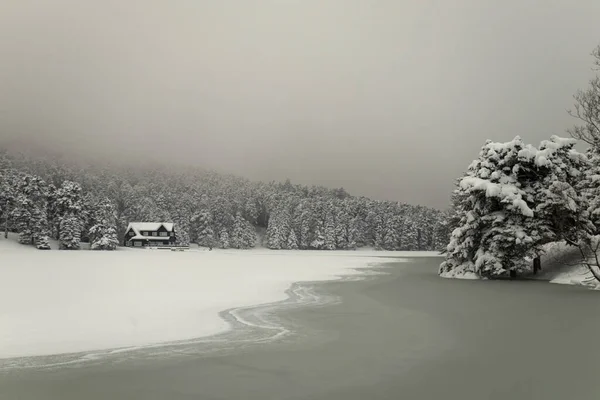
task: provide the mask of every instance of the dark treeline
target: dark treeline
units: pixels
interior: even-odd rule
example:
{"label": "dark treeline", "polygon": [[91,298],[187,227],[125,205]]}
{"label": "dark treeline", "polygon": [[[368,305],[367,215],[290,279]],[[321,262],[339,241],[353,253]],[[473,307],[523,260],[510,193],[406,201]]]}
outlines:
{"label": "dark treeline", "polygon": [[169,221],[175,222],[179,244],[193,243],[223,248],[249,248],[257,245],[258,237],[269,249],[353,249],[365,246],[388,250],[438,250],[446,245],[449,234],[444,213],[430,208],[352,196],[344,190],[273,182],[253,182],[236,176],[221,174],[196,168],[148,166],[109,167],[4,153],[0,158],[0,221],[6,231],[17,232],[21,243],[35,245],[42,250],[48,248],[49,237],[58,240],[62,249],[78,249],[81,241],[90,242],[93,249],[113,249],[122,242],[128,222]]}

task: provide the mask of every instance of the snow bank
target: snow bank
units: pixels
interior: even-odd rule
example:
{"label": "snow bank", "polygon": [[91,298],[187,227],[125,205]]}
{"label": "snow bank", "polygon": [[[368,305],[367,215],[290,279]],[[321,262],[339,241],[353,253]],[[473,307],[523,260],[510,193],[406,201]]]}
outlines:
{"label": "snow bank", "polygon": [[452,269],[452,270],[441,272],[439,276],[443,278],[456,279],[474,280],[478,280],[482,278],[481,277],[475,273],[471,271],[467,271]]}
{"label": "snow bank", "polygon": [[219,312],[230,308],[262,304],[286,299],[285,292],[293,282],[334,280],[343,275],[359,275],[360,271],[353,270],[385,261],[385,253],[364,251],[356,252],[221,251],[202,251],[173,252],[162,250],[124,249],[111,252],[73,251],[38,251],[0,238],[0,358],[58,354],[146,345],[209,336],[229,329],[229,325],[218,316]]}

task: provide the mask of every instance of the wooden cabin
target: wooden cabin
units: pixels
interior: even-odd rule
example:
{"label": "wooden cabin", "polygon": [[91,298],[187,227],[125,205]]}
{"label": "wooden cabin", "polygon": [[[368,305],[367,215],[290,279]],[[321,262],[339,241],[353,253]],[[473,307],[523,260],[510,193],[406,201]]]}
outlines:
{"label": "wooden cabin", "polygon": [[145,247],[151,247],[174,246],[176,241],[176,235],[173,223],[159,222],[133,222],[129,224],[125,233],[124,242],[124,246],[129,247],[136,247],[140,248]]}

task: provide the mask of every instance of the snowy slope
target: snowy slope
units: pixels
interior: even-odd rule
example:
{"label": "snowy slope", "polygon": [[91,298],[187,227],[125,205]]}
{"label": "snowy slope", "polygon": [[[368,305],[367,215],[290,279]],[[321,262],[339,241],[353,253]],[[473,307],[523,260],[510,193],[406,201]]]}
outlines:
{"label": "snowy slope", "polygon": [[581,256],[578,249],[563,243],[551,243],[546,246],[546,253],[542,258],[543,271],[536,278],[542,280],[546,280],[552,283],[563,284],[582,285],[596,288],[598,284],[586,266],[581,263]]}
{"label": "snowy slope", "polygon": [[[363,251],[351,252],[227,251],[197,249],[185,252],[133,249],[122,249],[112,252],[74,251],[39,251],[2,238],[0,242],[0,358],[55,354],[144,345],[194,338],[214,334],[228,329],[229,325],[219,317],[218,312],[231,308],[267,303],[285,299],[285,292],[293,282],[338,279],[341,275],[360,274],[352,269],[392,260],[378,257],[386,253]],[[396,258],[400,254],[389,252]]]}

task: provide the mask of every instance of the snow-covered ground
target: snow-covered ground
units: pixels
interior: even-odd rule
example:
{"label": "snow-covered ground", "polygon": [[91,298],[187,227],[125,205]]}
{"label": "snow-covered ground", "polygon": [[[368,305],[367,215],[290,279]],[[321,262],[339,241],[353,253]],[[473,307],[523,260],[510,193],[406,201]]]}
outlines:
{"label": "snow-covered ground", "polygon": [[192,249],[181,253],[162,250],[122,249],[113,252],[73,251],[42,251],[16,243],[14,238],[0,238],[0,358],[58,354],[147,345],[202,337],[225,331],[230,327],[219,315],[222,310],[274,302],[287,298],[285,292],[293,282],[334,280],[344,275],[361,275],[359,269],[391,260],[380,257],[429,256],[436,254],[429,252],[412,253],[363,251],[332,252],[252,250],[248,251]]}
{"label": "snow-covered ground", "polygon": [[[581,263],[581,256],[577,248],[570,246],[563,242],[557,242],[555,243],[550,243],[544,246],[545,252],[541,259],[542,267],[542,271],[536,275],[531,274],[526,277],[538,280],[547,281],[551,283],[562,284],[581,285],[597,289],[600,289],[600,285],[595,279],[587,267]],[[467,279],[481,279],[479,276],[471,272],[466,272],[459,270],[450,270],[439,275],[444,278]]]}
{"label": "snow-covered ground", "polygon": [[562,284],[581,285],[596,288],[599,286],[595,279],[587,267],[581,263],[581,256],[578,249],[574,247],[566,245],[566,243],[551,243],[546,246],[546,253],[542,258],[542,272],[537,278],[543,280],[547,280],[553,283]]}

